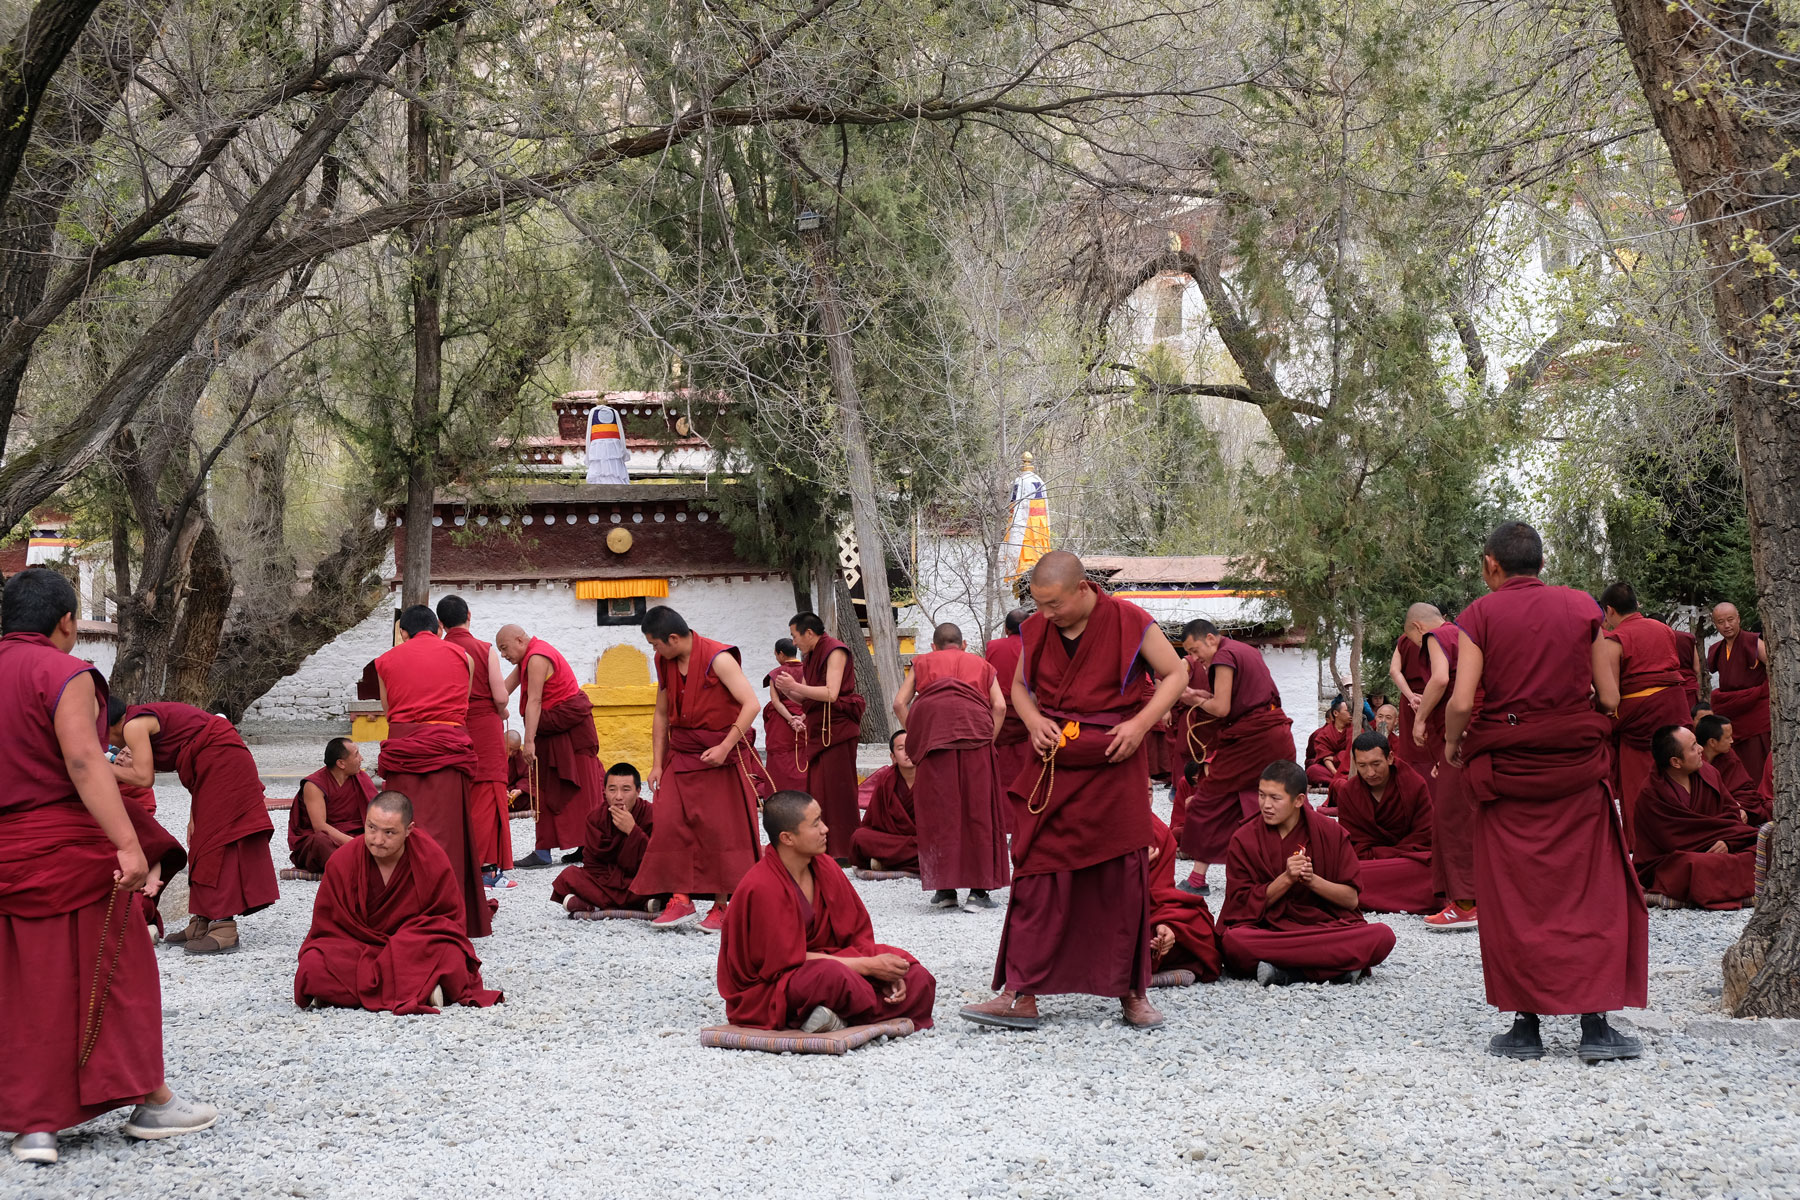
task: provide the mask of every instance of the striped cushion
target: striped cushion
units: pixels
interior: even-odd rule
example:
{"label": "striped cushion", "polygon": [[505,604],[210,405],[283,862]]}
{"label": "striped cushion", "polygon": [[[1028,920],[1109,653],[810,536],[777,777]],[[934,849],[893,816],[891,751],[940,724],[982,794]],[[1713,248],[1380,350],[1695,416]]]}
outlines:
{"label": "striped cushion", "polygon": [[1196,976],[1192,971],[1181,969],[1155,973],[1150,980],[1149,986],[1153,988],[1182,987],[1193,985],[1196,981]]}
{"label": "striped cushion", "polygon": [[916,880],[920,877],[916,872],[900,871],[878,871],[862,868],[856,868],[853,873],[857,879],[866,881],[909,880]]}
{"label": "striped cushion", "polygon": [[880,1023],[848,1027],[838,1031],[810,1034],[797,1030],[767,1030],[729,1025],[722,1025],[703,1028],[699,1036],[700,1044],[707,1047],[782,1053],[840,1055],[879,1038],[901,1038],[916,1031],[909,1019],[897,1019]]}
{"label": "striped cushion", "polygon": [[309,872],[298,868],[286,868],[279,871],[280,879],[290,881],[311,881],[316,882],[322,880],[322,874]]}
{"label": "striped cushion", "polygon": [[643,910],[623,909],[606,909],[584,912],[569,912],[569,919],[593,921],[604,920],[626,920],[649,921],[656,915]]}

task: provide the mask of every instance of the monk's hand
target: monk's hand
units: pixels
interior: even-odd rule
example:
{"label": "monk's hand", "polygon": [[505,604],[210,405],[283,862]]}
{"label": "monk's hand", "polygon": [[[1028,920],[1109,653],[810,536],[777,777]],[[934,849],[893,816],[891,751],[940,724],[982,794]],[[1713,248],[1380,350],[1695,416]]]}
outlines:
{"label": "monk's hand", "polygon": [[149,873],[149,868],[142,850],[134,841],[130,846],[116,850],[119,867],[114,873],[114,882],[128,892],[136,892],[144,889]]}
{"label": "monk's hand", "polygon": [[890,987],[884,990],[881,994],[883,1000],[889,1003],[896,1004],[904,1002],[907,993],[904,978],[893,981]]}
{"label": "monk's hand", "polygon": [[1422,694],[1408,690],[1402,692],[1404,698],[1408,705],[1416,709],[1422,703]]}
{"label": "monk's hand", "polygon": [[1027,720],[1032,747],[1041,757],[1058,747],[1061,737],[1061,727],[1054,721],[1040,714]]}
{"label": "monk's hand", "polygon": [[1301,866],[1300,882],[1309,886],[1314,882],[1315,876],[1313,865],[1309,857],[1302,851],[1297,853]]}
{"label": "monk's hand", "polygon": [[527,739],[522,742],[520,753],[524,762],[530,764],[536,761],[535,743],[535,739]]}
{"label": "monk's hand", "polygon": [[788,722],[793,730],[798,733],[803,733],[805,730],[805,722],[802,716],[795,714],[789,714],[788,718]]}
{"label": "monk's hand", "polygon": [[715,767],[723,765],[726,761],[730,754],[731,747],[722,742],[720,744],[710,747],[700,755],[701,761],[709,766]]}
{"label": "monk's hand", "polygon": [[1445,761],[1455,767],[1460,768],[1464,766],[1461,747],[1461,738],[1446,743],[1445,754]]}
{"label": "monk's hand", "polygon": [[1138,718],[1133,718],[1115,726],[1107,747],[1107,761],[1115,763],[1122,762],[1135,754],[1141,745],[1147,729]]}
{"label": "monk's hand", "polygon": [[622,833],[629,834],[636,829],[636,822],[629,808],[618,805],[610,805],[610,817],[616,829]]}
{"label": "monk's hand", "polygon": [[865,977],[882,982],[893,982],[902,979],[912,964],[898,954],[882,953],[863,960]]}
{"label": "monk's hand", "polygon": [[1712,854],[1723,854],[1728,852],[1728,848],[1725,840],[1720,840],[1710,847],[1707,853]]}
{"label": "monk's hand", "polygon": [[1184,689],[1179,699],[1181,705],[1191,707],[1199,705],[1211,697],[1211,693],[1204,689],[1190,687]]}
{"label": "monk's hand", "polygon": [[163,883],[160,863],[150,865],[143,892],[146,898],[154,898],[160,891]]}
{"label": "monk's hand", "polygon": [[663,772],[663,767],[659,764],[653,766],[646,779],[646,784],[649,790],[653,792],[659,787],[660,782]]}
{"label": "monk's hand", "polygon": [[1304,881],[1311,869],[1311,865],[1304,851],[1297,851],[1286,861],[1285,872],[1291,883]]}
{"label": "monk's hand", "polygon": [[1153,955],[1160,957],[1166,955],[1173,947],[1175,943],[1175,937],[1171,928],[1165,924],[1157,924],[1150,945]]}

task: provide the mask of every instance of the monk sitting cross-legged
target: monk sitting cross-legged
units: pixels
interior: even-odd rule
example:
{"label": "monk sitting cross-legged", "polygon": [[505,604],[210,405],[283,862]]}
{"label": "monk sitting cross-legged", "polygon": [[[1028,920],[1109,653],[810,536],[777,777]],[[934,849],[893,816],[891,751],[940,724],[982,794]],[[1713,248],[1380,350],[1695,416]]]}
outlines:
{"label": "monk sitting cross-legged", "polygon": [[1434,902],[1432,801],[1425,780],[1411,767],[1394,759],[1385,736],[1371,730],[1358,735],[1351,748],[1356,773],[1334,790],[1338,820],[1360,860],[1360,907],[1366,912],[1436,913],[1440,907]]}
{"label": "monk sitting cross-legged", "polygon": [[1227,895],[1221,915],[1225,964],[1235,975],[1250,975],[1266,986],[1306,981],[1352,983],[1387,958],[1395,944],[1395,933],[1385,925],[1367,922],[1358,907],[1361,865],[1348,836],[1334,822],[1313,813],[1306,801],[1306,773],[1294,762],[1275,762],[1263,771],[1258,790],[1259,819],[1248,822],[1234,834],[1227,856]]}
{"label": "monk sitting cross-legged", "polygon": [[1706,763],[1718,772],[1726,793],[1738,807],[1744,810],[1747,823],[1758,826],[1772,819],[1772,806],[1759,792],[1758,784],[1747,773],[1740,758],[1734,753],[1735,730],[1728,719],[1710,712],[1696,719],[1692,728],[1704,754]]}
{"label": "monk sitting cross-legged", "polygon": [[1309,786],[1329,788],[1350,773],[1351,761],[1352,717],[1348,700],[1340,695],[1333,699],[1326,724],[1309,735],[1304,753]]}
{"label": "monk sitting cross-legged", "polygon": [[853,859],[859,867],[884,871],[918,871],[918,846],[912,791],[916,770],[907,750],[907,732],[902,728],[890,736],[890,765],[879,770],[871,778],[871,799],[852,840]]}
{"label": "monk sitting cross-legged", "polygon": [[1219,978],[1222,962],[1214,920],[1204,897],[1184,891],[1175,886],[1176,838],[1170,827],[1152,817],[1154,841],[1150,848],[1152,970],[1158,973],[1183,969],[1193,972],[1199,981],[1208,982]]}
{"label": "monk sitting cross-legged", "polygon": [[828,836],[819,804],[804,792],[781,791],[765,801],[762,820],[770,842],[757,866],[743,877],[728,911],[717,962],[717,983],[730,1023],[747,1027],[822,1032],[898,1018],[910,1019],[918,1030],[932,1027],[936,984],[934,977],[907,952],[876,943],[868,913],[852,885],[827,852]]}
{"label": "monk sitting cross-legged", "polygon": [[295,1003],[302,1007],[342,1007],[407,1014],[432,1013],[449,1003],[488,1007],[504,997],[482,985],[477,956],[466,934],[461,884],[445,853],[422,827],[414,827],[411,801],[398,792],[386,791],[372,799],[365,817],[364,837],[342,845],[331,857],[314,904],[311,927],[300,949],[294,988]]}
{"label": "monk sitting cross-legged", "polygon": [[1726,793],[1718,772],[1707,764],[1695,735],[1682,726],[1670,725],[1655,731],[1652,750],[1661,769],[1645,784],[1639,796],[1634,865],[1645,888],[1674,902],[1719,909],[1737,908],[1754,895],[1756,826],[1746,823],[1744,809]]}
{"label": "monk sitting cross-legged", "polygon": [[572,913],[612,909],[648,909],[651,897],[633,893],[632,886],[650,844],[655,818],[652,804],[642,797],[640,774],[633,764],[621,762],[609,766],[605,778],[605,803],[590,814],[581,863],[566,866],[553,883],[551,899]]}
{"label": "monk sitting cross-legged", "polygon": [[322,873],[331,854],[340,846],[361,836],[366,806],[377,790],[363,768],[359,747],[348,738],[339,737],[329,740],[324,752],[325,766],[305,778],[289,814],[288,844],[294,868],[316,875]]}

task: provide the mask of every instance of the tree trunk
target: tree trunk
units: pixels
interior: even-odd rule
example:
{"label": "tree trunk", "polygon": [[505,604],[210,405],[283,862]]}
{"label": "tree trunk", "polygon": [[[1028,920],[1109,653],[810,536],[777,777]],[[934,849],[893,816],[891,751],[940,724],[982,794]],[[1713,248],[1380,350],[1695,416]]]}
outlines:
{"label": "tree trunk", "polygon": [[[1788,233],[1800,219],[1800,198],[1788,173],[1793,127],[1774,124],[1789,107],[1748,98],[1788,94],[1792,73],[1784,70],[1796,29],[1782,18],[1785,8],[1742,2],[1709,4],[1702,9],[1712,26],[1700,24],[1688,7],[1659,0],[1612,0],[1622,37],[1688,200],[1685,225],[1704,231],[1704,245],[1712,263],[1714,316],[1726,350],[1740,360],[1724,378],[1745,486],[1754,568],[1769,659],[1776,803],[1766,888],[1740,939],[1724,956],[1724,1002],[1736,1016],[1800,1017],[1800,809],[1793,802],[1800,785],[1800,536],[1800,391],[1787,382],[1784,355],[1794,344],[1784,319],[1772,334],[1759,326],[1764,314],[1794,309],[1793,280],[1800,269],[1800,251]],[[1715,30],[1730,31],[1729,45]]]}
{"label": "tree trunk", "polygon": [[1352,717],[1351,738],[1358,736],[1363,731],[1363,685],[1362,674],[1365,631],[1363,617],[1360,608],[1353,608],[1351,614],[1352,634],[1350,656],[1350,676],[1349,703]]}
{"label": "tree trunk", "polygon": [[[411,411],[412,434],[405,517],[404,559],[400,566],[403,607],[429,603],[433,506],[438,450],[442,371],[442,292],[447,256],[444,222],[424,220],[411,226],[414,371]],[[409,198],[429,195],[435,182],[434,125],[430,111],[420,96],[426,84],[428,43],[422,40],[408,51],[406,77],[414,98],[407,103],[406,145]]]}
{"label": "tree trunk", "polygon": [[892,714],[881,694],[881,689],[875,674],[875,666],[855,615],[853,597],[840,571],[832,575],[836,609],[841,626],[851,631],[848,637],[839,637],[847,644],[855,666],[858,693],[864,697],[867,706],[861,722],[861,742],[865,744],[885,744],[891,732]]}
{"label": "tree trunk", "polygon": [[179,597],[180,615],[168,650],[167,681],[161,693],[163,698],[204,707],[210,697],[209,677],[233,594],[232,572],[211,519],[203,511],[197,513],[198,528],[187,559],[184,583]]}
{"label": "tree trunk", "polygon": [[[812,572],[812,585],[814,596],[811,607],[825,625],[827,634],[848,642],[854,639],[846,635],[840,623],[835,587],[841,580],[841,573],[836,562],[835,543],[817,553]],[[849,628],[857,629],[856,623],[853,619]]]}

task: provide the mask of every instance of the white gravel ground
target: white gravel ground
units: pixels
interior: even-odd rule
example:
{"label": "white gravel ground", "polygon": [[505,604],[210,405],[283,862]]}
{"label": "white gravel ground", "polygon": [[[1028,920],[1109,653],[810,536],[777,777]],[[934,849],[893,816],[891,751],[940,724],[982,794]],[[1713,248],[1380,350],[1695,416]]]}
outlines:
{"label": "white gravel ground", "polygon": [[[1717,959],[1743,924],[1743,914],[1652,912],[1651,1010],[1630,1016],[1648,1043],[1644,1060],[1586,1068],[1573,1061],[1574,1021],[1546,1022],[1551,1057],[1534,1065],[1488,1058],[1482,1046],[1505,1022],[1482,1004],[1476,935],[1427,933],[1415,917],[1390,917],[1399,939],[1392,958],[1361,986],[1269,989],[1238,980],[1153,994],[1169,1021],[1157,1032],[1123,1028],[1114,1002],[1078,997],[1046,999],[1044,1028],[1028,1035],[981,1030],[956,1018],[959,1004],[986,997],[1002,912],[935,912],[911,883],[858,884],[882,940],[911,949],[938,977],[937,1029],[837,1059],[702,1050],[695,1030],[724,1019],[712,978],[717,941],[700,931],[656,932],[635,923],[574,923],[547,900],[553,871],[531,871],[503,901],[492,937],[477,943],[488,984],[506,991],[504,1005],[410,1018],[293,1008],[291,974],[316,884],[284,883],[281,903],[241,922],[244,950],[204,960],[161,948],[168,1082],[221,1108],[215,1130],[155,1144],[126,1141],[115,1113],[64,1136],[62,1164],[41,1169],[0,1161],[0,1196],[585,1196],[1176,1197],[1522,1196],[1792,1197],[1800,1194],[1800,1041],[1788,1024],[1719,1022]],[[308,771],[314,747],[287,742],[255,747],[266,772]],[[185,826],[187,794],[171,783],[159,788],[160,817],[172,831]],[[514,822],[515,845],[530,846],[528,822]]]}

